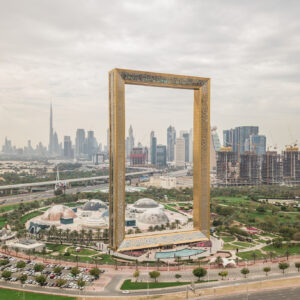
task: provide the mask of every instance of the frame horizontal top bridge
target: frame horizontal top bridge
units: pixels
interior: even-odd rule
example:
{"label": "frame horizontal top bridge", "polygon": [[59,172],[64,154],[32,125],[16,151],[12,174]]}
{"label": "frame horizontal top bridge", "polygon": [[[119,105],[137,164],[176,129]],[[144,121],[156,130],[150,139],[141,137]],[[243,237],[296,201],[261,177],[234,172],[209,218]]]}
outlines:
{"label": "frame horizontal top bridge", "polygon": [[199,89],[211,79],[207,78],[197,77],[191,76],[177,75],[161,73],[146,72],[142,71],[121,69],[114,69],[110,71],[110,73],[114,72],[118,74],[124,82],[125,84],[140,85],[160,87],[178,88],[185,89]]}

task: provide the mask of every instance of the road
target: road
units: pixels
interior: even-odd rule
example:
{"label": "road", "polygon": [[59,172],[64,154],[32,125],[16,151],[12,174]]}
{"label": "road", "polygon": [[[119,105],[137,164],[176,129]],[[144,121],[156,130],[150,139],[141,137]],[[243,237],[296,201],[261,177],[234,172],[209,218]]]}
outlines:
{"label": "road", "polygon": [[[54,196],[54,192],[52,189],[46,191],[33,193],[29,194],[22,194],[10,196],[1,197],[0,200],[0,204],[1,202],[5,205],[12,204],[16,204],[22,202],[27,202],[37,200],[41,200],[49,198]],[[108,186],[107,182],[102,184],[91,186],[83,186],[71,188],[66,189],[66,194],[73,194],[79,192],[88,192],[97,189],[106,187]],[[185,176],[187,172],[187,169],[183,169],[185,170],[181,170],[168,173],[165,175],[177,177]]]}
{"label": "road", "polygon": [[[52,189],[46,191],[27,194],[22,194],[10,196],[2,197],[0,198],[0,202],[6,202],[2,204],[8,205],[9,204],[16,204],[22,202],[27,202],[37,200],[41,200],[49,198],[54,197],[54,192]],[[66,194],[73,194],[79,192],[86,192],[105,187],[109,186],[108,185],[107,183],[103,183],[103,184],[91,186],[76,187],[72,188],[66,189]]]}
{"label": "road", "polygon": [[247,296],[247,293],[234,295],[225,296],[213,297],[206,297],[200,299],[209,299],[218,300],[216,299],[225,300],[257,300],[278,300],[282,299],[289,300],[299,300],[300,298],[300,287],[291,287],[289,288],[277,289],[273,291],[272,290],[256,292],[250,292]]}

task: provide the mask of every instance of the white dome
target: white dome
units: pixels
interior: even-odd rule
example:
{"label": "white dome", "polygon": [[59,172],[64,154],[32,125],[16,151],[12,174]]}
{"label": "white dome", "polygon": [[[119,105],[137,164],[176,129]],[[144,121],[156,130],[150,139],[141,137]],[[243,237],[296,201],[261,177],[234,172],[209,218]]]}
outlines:
{"label": "white dome", "polygon": [[150,209],[148,210],[147,210],[143,213],[139,215],[138,220],[143,223],[154,225],[156,225],[165,224],[169,222],[169,220],[167,216],[162,209]]}
{"label": "white dome", "polygon": [[86,211],[96,211],[102,208],[103,208],[107,209],[107,205],[101,200],[97,199],[93,199],[87,202],[83,205],[82,209]]}
{"label": "white dome", "polygon": [[148,198],[142,198],[138,200],[137,200],[133,206],[133,207],[138,208],[154,208],[159,207],[159,205],[155,200]]}
{"label": "white dome", "polygon": [[76,215],[72,209],[63,205],[55,205],[47,210],[42,216],[41,219],[47,221],[60,221],[61,218],[76,218]]}

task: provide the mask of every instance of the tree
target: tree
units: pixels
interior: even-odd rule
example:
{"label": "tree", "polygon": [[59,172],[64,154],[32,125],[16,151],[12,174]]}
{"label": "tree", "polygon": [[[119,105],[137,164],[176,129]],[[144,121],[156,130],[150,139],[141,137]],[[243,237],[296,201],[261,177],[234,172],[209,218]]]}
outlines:
{"label": "tree", "polygon": [[7,259],[4,259],[0,260],[0,265],[4,266],[5,265],[9,264],[9,260]]}
{"label": "tree", "polygon": [[7,279],[11,278],[11,273],[12,275],[11,271],[5,270],[2,272],[2,276],[5,280],[9,280]]}
{"label": "tree", "polygon": [[84,282],[82,278],[80,278],[77,280],[77,284],[80,288],[81,290],[85,285],[85,280]]}
{"label": "tree", "polygon": [[72,276],[76,277],[80,272],[78,268],[79,267],[73,267],[73,269],[72,267],[70,271],[72,275]]}
{"label": "tree", "polygon": [[272,271],[271,270],[271,268],[269,267],[264,267],[263,270],[266,274],[266,276],[268,276],[268,272]]}
{"label": "tree", "polygon": [[46,282],[46,277],[44,275],[40,275],[35,277],[35,281],[41,285],[42,287]]}
{"label": "tree", "polygon": [[223,261],[223,260],[221,256],[217,256],[216,261],[215,259],[215,264],[218,266],[222,265]]}
{"label": "tree", "polygon": [[179,274],[175,274],[175,278],[176,278],[178,282],[179,280],[179,279],[183,276]]}
{"label": "tree", "polygon": [[27,264],[23,261],[18,261],[16,265],[17,268],[20,269],[24,268],[26,265]]}
{"label": "tree", "polygon": [[138,269],[137,268],[133,274],[133,277],[137,278],[136,279],[136,283],[138,279],[138,278],[140,275],[140,273]]}
{"label": "tree", "polygon": [[36,272],[40,272],[44,270],[45,266],[42,264],[35,264],[34,267],[34,271]]}
{"label": "tree", "polygon": [[248,268],[243,268],[242,270],[241,268],[241,272],[240,270],[241,274],[243,274],[246,279],[247,275],[248,273],[249,275],[250,271]]}
{"label": "tree", "polygon": [[154,271],[156,270],[149,272],[149,274],[150,278],[155,280],[155,282],[157,282],[157,278],[160,276],[160,272],[158,271]]}
{"label": "tree", "polygon": [[62,270],[62,269],[63,268],[58,266],[54,268],[53,271],[55,274],[61,274]]}
{"label": "tree", "polygon": [[205,269],[201,267],[198,267],[193,270],[193,275],[199,278],[198,279],[200,282],[200,278],[206,276],[207,272],[206,269]]}
{"label": "tree", "polygon": [[254,250],[251,255],[253,259],[254,263],[255,264],[257,256],[256,252]]}
{"label": "tree", "polygon": [[228,276],[228,271],[224,270],[225,271],[221,271],[217,274],[220,276],[221,276],[222,280],[226,277]]}
{"label": "tree", "polygon": [[290,255],[290,251],[288,250],[286,250],[285,253],[285,255],[288,261]]}
{"label": "tree", "polygon": [[285,270],[289,268],[289,263],[283,262],[279,262],[278,266],[281,271],[282,269],[283,275],[285,272]]}
{"label": "tree", "polygon": [[16,257],[17,255],[18,257],[18,254],[20,250],[19,248],[15,248]]}
{"label": "tree", "polygon": [[60,287],[61,288],[65,283],[66,285],[67,280],[60,278],[56,280],[56,286]]}
{"label": "tree", "polygon": [[96,267],[94,268],[89,271],[90,275],[94,276],[97,280],[98,279],[100,274],[100,269]]}
{"label": "tree", "polygon": [[1,248],[5,251],[5,254],[7,252],[8,248],[8,246],[4,244]]}
{"label": "tree", "polygon": [[24,284],[28,277],[27,274],[21,274],[18,278],[21,283]]}
{"label": "tree", "polygon": [[297,269],[299,273],[300,270],[300,262],[295,262],[295,266]]}

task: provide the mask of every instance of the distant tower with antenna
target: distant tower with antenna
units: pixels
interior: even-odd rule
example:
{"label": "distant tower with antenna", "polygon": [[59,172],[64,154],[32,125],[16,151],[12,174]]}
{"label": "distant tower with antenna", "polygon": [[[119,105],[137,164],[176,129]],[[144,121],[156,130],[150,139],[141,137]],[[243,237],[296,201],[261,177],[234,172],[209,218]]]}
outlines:
{"label": "distant tower with antenna", "polygon": [[54,150],[54,143],[53,139],[54,141],[53,126],[53,116],[52,105],[52,101],[50,104],[50,124],[49,141],[49,145],[48,150],[50,154],[53,154]]}

